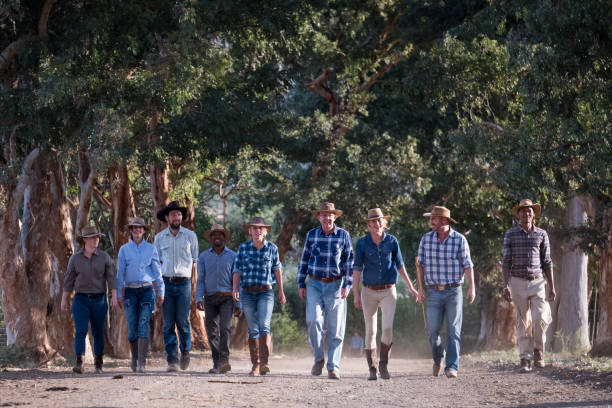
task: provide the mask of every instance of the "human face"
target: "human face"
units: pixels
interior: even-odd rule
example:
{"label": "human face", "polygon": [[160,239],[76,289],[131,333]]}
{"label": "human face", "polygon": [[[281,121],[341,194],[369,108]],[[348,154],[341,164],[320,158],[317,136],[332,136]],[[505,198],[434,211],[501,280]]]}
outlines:
{"label": "human face", "polygon": [[98,235],[94,237],[82,237],[85,249],[89,252],[93,252],[99,245],[99,243],[100,239]]}
{"label": "human face", "polygon": [[182,221],[182,212],[178,210],[171,210],[167,216],[166,214],[166,220],[171,229],[179,229]]}
{"label": "human face", "polygon": [[226,240],[225,235],[223,232],[219,231],[212,231],[210,235],[210,239],[214,248],[221,248],[225,246]]}
{"label": "human face", "polygon": [[382,236],[386,225],[386,220],[383,218],[377,218],[379,219],[369,220],[367,221],[367,225],[369,232],[373,235],[378,236]]}
{"label": "human face", "polygon": [[438,232],[444,231],[449,224],[449,222],[447,218],[442,216],[432,216],[431,215],[429,224],[432,230]]}
{"label": "human face", "polygon": [[535,213],[531,207],[523,207],[518,210],[519,220],[520,224],[525,227],[530,227],[532,224],[535,217]]}
{"label": "human face", "polygon": [[324,232],[328,233],[332,231],[334,226],[334,223],[337,218],[337,217],[334,213],[328,212],[320,212],[317,217],[319,221]]}
{"label": "human face", "polygon": [[251,237],[254,242],[263,242],[265,237],[267,234],[267,228],[262,226],[250,226],[249,229],[249,233]]}
{"label": "human face", "polygon": [[132,239],[135,243],[139,243],[142,241],[144,234],[144,227],[140,226],[135,226],[131,227],[131,235]]}

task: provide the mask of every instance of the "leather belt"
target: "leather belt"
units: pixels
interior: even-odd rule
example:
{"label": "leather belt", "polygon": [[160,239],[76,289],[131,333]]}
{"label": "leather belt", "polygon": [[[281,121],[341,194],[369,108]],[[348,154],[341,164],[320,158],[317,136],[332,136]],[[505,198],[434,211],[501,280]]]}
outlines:
{"label": "leather belt", "polygon": [[326,283],[328,283],[339,280],[343,278],[343,276],[337,276],[329,278],[324,278],[318,277],[314,275],[309,275],[309,278]]}
{"label": "leather belt", "polygon": [[105,293],[81,293],[77,292],[76,295],[89,298],[92,299],[99,298],[105,295]]}
{"label": "leather belt", "polygon": [[215,295],[220,296],[231,296],[233,295],[231,291],[227,292],[216,292]]}
{"label": "leather belt", "polygon": [[145,282],[143,283],[125,284],[125,287],[128,288],[140,288],[152,286],[152,282]]}
{"label": "leather belt", "polygon": [[242,288],[244,291],[251,292],[255,292],[271,290],[272,289],[272,285],[253,285],[251,286],[246,286]]}
{"label": "leather belt", "polygon": [[388,284],[374,285],[365,285],[368,289],[375,290],[383,290],[391,288],[396,285],[392,283]]}
{"label": "leather belt", "polygon": [[455,288],[461,286],[461,283],[452,283],[450,284],[442,284],[432,285],[428,285],[426,286],[430,289],[441,290],[447,290]]}
{"label": "leather belt", "polygon": [[512,276],[514,277],[530,281],[533,281],[542,278],[542,275],[538,274],[538,275],[517,276]]}
{"label": "leather belt", "polygon": [[178,282],[183,282],[192,279],[189,277],[163,277],[163,280],[167,282],[173,282],[171,283]]}

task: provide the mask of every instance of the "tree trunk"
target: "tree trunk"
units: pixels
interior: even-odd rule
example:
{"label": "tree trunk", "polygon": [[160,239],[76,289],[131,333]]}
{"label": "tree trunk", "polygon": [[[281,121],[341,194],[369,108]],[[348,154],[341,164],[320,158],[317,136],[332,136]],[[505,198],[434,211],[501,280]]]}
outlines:
{"label": "tree trunk", "polygon": [[601,205],[604,207],[602,211],[602,230],[605,234],[606,240],[603,247],[599,251],[599,276],[600,280],[599,293],[599,318],[597,324],[597,330],[591,354],[597,356],[605,356],[612,357],[612,208]]}
{"label": "tree trunk", "polygon": [[79,165],[78,179],[80,191],[78,211],[77,211],[73,239],[73,245],[76,249],[77,245],[76,238],[83,227],[87,225],[92,203],[95,172],[91,164],[89,151],[81,150],[79,152],[78,167]]}
{"label": "tree trunk", "polygon": [[303,210],[299,210],[290,214],[284,219],[282,227],[277,239],[276,243],[279,251],[279,257],[282,262],[287,252],[293,250],[291,243],[294,233],[298,226],[303,216],[304,212]]}
{"label": "tree trunk", "polygon": [[[8,344],[26,349],[35,361],[42,362],[52,357],[55,352],[67,352],[71,350],[74,330],[70,316],[60,311],[60,304],[64,275],[68,260],[73,250],[71,240],[72,228],[67,203],[63,169],[54,153],[39,157],[39,152],[36,148],[24,161],[22,174],[12,179],[7,186],[8,198],[0,232],[0,257],[1,261],[0,280],[2,287],[2,301]],[[23,200],[23,218],[19,224],[19,210]]]}
{"label": "tree trunk", "polygon": [[478,345],[480,350],[503,350],[513,348],[516,344],[517,340],[516,333],[516,320],[513,303],[509,303],[499,296],[494,296],[481,289],[481,300],[482,304],[481,311],[481,327],[478,339]]}

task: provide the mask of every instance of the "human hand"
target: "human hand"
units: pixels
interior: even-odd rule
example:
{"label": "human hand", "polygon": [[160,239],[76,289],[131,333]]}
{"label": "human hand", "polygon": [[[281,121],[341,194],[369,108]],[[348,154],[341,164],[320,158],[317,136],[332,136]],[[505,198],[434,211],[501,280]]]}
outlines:
{"label": "human hand", "polygon": [[282,292],[279,292],[278,296],[280,304],[282,305],[286,304],[286,298],[284,292],[280,291]]}
{"label": "human hand", "polygon": [[204,305],[202,301],[197,301],[196,304],[196,308],[201,311],[205,311]]}
{"label": "human hand", "polygon": [[549,290],[548,301],[553,303],[556,297],[556,293],[553,287]]}
{"label": "human hand", "polygon": [[341,297],[342,299],[346,299],[349,293],[349,289],[346,287],[342,287],[341,290]]}
{"label": "human hand", "polygon": [[510,291],[508,287],[507,286],[503,289],[502,294],[503,298],[507,301],[511,303],[512,301],[512,296]]}
{"label": "human hand", "polygon": [[159,297],[159,295],[156,299],[157,306],[160,307],[161,307],[164,302],[164,297]]}
{"label": "human hand", "polygon": [[357,309],[362,309],[362,302],[358,292],[353,291],[354,299],[353,297],[354,303],[354,307]]}
{"label": "human hand", "polygon": [[238,302],[240,299],[239,291],[238,289],[234,289],[232,292],[232,295],[235,301]]}
{"label": "human hand", "polygon": [[299,297],[303,300],[306,300],[306,288],[300,288],[298,289],[298,293]]}
{"label": "human hand", "polygon": [[123,298],[118,298],[117,301],[119,308],[123,309],[124,307],[124,302]]}
{"label": "human hand", "polygon": [[468,299],[470,304],[472,304],[475,298],[475,288],[472,286],[471,285],[468,289],[467,296]]}

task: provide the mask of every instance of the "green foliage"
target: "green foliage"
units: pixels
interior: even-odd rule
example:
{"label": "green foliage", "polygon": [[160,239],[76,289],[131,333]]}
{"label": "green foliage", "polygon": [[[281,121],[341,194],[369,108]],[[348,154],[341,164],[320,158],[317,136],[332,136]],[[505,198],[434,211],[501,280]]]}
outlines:
{"label": "green foliage", "polygon": [[289,352],[304,346],[305,334],[303,327],[300,326],[297,321],[293,320],[287,312],[281,311],[280,312],[274,313],[271,322],[271,332],[273,333],[274,349],[279,352]]}

